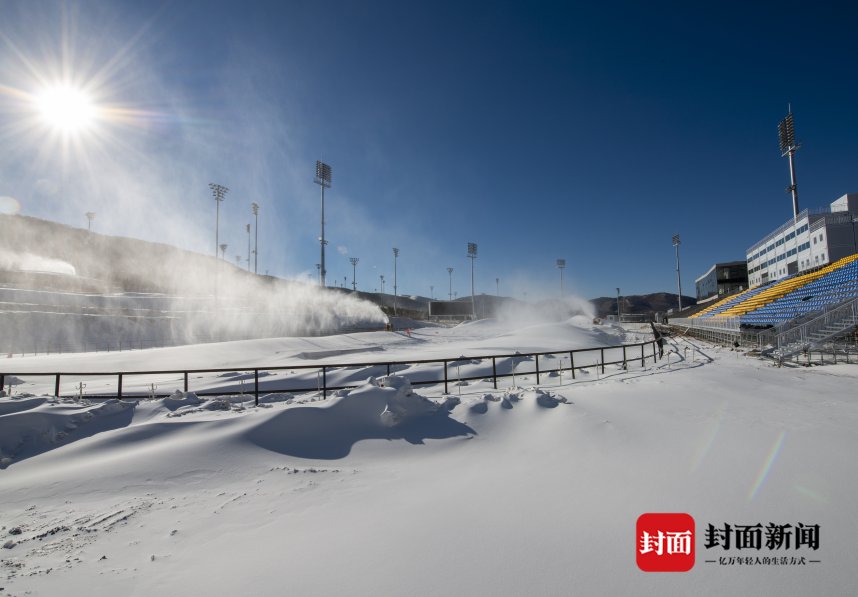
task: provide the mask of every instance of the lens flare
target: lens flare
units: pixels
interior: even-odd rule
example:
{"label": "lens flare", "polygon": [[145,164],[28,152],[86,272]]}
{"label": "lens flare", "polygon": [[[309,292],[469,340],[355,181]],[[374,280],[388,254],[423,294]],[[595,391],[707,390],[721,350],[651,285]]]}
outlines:
{"label": "lens flare", "polygon": [[766,480],[779,453],[783,445],[786,435],[786,431],[781,431],[777,439],[773,445],[764,463],[759,472],[756,480],[749,493],[748,500],[750,501],[754,499]]}
{"label": "lens flare", "polygon": [[20,204],[15,198],[7,196],[0,196],[0,214],[9,215],[13,215],[17,214],[20,210]]}
{"label": "lens flare", "polygon": [[97,111],[93,102],[82,90],[67,86],[58,86],[47,89],[37,96],[36,101],[38,110],[44,122],[49,125],[64,132],[74,132],[83,130],[91,126],[95,120]]}

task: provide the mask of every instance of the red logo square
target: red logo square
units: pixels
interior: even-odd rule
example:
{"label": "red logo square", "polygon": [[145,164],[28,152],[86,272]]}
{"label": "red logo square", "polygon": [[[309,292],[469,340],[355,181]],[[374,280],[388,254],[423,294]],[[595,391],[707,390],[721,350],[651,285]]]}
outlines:
{"label": "red logo square", "polygon": [[684,572],[691,569],[695,562],[695,521],[688,513],[645,513],[638,518],[636,528],[636,559],[638,567],[644,572]]}

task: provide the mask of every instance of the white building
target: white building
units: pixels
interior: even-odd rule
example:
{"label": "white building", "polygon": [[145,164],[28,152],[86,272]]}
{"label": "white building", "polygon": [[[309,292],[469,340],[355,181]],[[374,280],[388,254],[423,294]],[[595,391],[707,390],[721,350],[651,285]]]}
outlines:
{"label": "white building", "polygon": [[792,274],[817,268],[857,252],[855,228],[858,223],[858,194],[846,194],[831,203],[830,208],[802,211],[793,222],[792,219],[747,249],[748,274],[750,286],[755,286],[785,277]]}

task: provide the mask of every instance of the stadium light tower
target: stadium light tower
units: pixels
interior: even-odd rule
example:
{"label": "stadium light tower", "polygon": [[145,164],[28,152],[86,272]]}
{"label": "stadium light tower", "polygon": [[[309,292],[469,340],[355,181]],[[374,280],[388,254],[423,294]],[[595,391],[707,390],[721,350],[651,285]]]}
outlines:
{"label": "stadium light tower", "polygon": [[434,300],[434,285],[430,285],[430,300]]}
{"label": "stadium light tower", "polygon": [[224,243],[219,245],[221,251],[222,259],[223,260],[225,260],[225,252],[228,246],[228,244]]}
{"label": "stadium light tower", "polygon": [[616,288],[617,296],[617,321],[619,322],[621,319],[620,295],[620,288],[618,287]]}
{"label": "stadium light tower", "polygon": [[380,274],[379,276],[380,280],[380,284],[381,292],[382,296],[384,293],[384,285],[385,279],[383,274]]}
{"label": "stadium light tower", "polygon": [[788,115],[778,124],[779,142],[782,157],[788,157],[791,183],[787,190],[792,196],[794,217],[796,221],[799,211],[796,177],[794,162],[794,155],[800,145],[795,138],[794,123],[793,116],[791,112],[791,106],[788,106]]}
{"label": "stadium light tower", "polygon": [[325,264],[325,245],[327,244],[324,233],[325,225],[324,192],[326,188],[331,188],[331,177],[332,171],[330,165],[317,160],[315,174],[314,182],[320,185],[321,193],[321,235],[319,239],[321,248],[320,267],[320,286],[325,287],[325,281],[326,271]]}
{"label": "stadium light tower", "polygon": [[394,257],[394,315],[398,314],[397,313],[397,298],[398,294],[397,281],[397,261],[399,253],[399,249],[395,247],[392,249]]}
{"label": "stadium light tower", "polygon": [[672,243],[675,248],[676,256],[676,268],[678,288],[678,311],[682,311],[681,288],[680,263],[679,256],[679,245],[681,244],[680,235],[676,233],[672,238]]}
{"label": "stadium light tower", "polygon": [[93,212],[86,212],[85,215],[88,221],[88,231],[91,231],[91,225],[92,221],[95,217],[96,214]]}
{"label": "stadium light tower", "polygon": [[449,277],[449,300],[451,301],[453,300],[452,285],[452,273],[455,269],[451,267],[446,267]]}
{"label": "stadium light tower", "polygon": [[468,254],[468,258],[471,259],[471,285],[472,305],[473,317],[476,321],[475,293],[474,278],[474,263],[477,256],[477,244],[470,242],[467,245]]}
{"label": "stadium light tower", "polygon": [[557,259],[556,264],[560,272],[560,295],[562,299],[564,293],[564,289],[563,272],[566,266],[566,259]]}
{"label": "stadium light tower", "polygon": [[247,268],[248,272],[250,271],[251,255],[251,225],[246,223],[246,229],[248,237],[248,243],[247,264]]}
{"label": "stadium light tower", "polygon": [[253,253],[254,257],[254,273],[257,274],[258,272],[258,219],[259,205],[254,202],[251,205],[252,212],[254,216],[255,220],[255,234],[254,249]]}
{"label": "stadium light tower", "polygon": [[499,296],[499,277],[496,277],[496,296],[500,297]]}
{"label": "stadium light tower", "polygon": [[225,196],[229,189],[222,185],[214,183],[210,183],[209,186],[212,192],[216,202],[216,244],[215,255],[217,258],[217,254],[219,245],[219,204],[224,201]]}
{"label": "stadium light tower", "polygon": [[353,291],[356,291],[356,266],[359,262],[359,258],[355,257],[351,257],[349,260],[350,262],[353,266]]}

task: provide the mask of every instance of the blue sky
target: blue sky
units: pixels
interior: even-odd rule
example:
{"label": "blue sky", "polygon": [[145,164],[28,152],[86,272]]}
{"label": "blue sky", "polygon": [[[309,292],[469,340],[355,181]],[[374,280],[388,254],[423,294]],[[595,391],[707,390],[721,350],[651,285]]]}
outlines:
{"label": "blue sky", "polygon": [[[0,2],[0,140],[0,196],[15,197],[23,213],[85,227],[84,211],[95,211],[94,230],[160,241],[213,253],[215,206],[206,184],[217,181],[230,187],[221,215],[221,239],[231,245],[226,256],[246,258],[250,202],[260,203],[260,271],[306,279],[319,260],[319,188],[312,183],[315,160],[321,158],[333,167],[333,186],[326,196],[329,282],[352,278],[348,257],[358,257],[358,287],[374,291],[380,273],[393,280],[392,246],[399,247],[398,280],[401,294],[446,295],[451,265],[455,292],[469,293],[468,242],[477,242],[476,292],[494,293],[499,277],[501,294],[533,298],[560,293],[556,258],[567,259],[566,288],[584,297],[676,290],[672,234],[681,233],[683,291],[693,295],[693,280],[716,261],[741,259],[747,246],[792,216],[787,162],[779,156],[776,127],[791,101],[802,146],[796,158],[801,207],[819,207],[858,187],[856,176],[856,9],[828,3],[683,3],[325,2]],[[80,138],[59,138],[34,120],[26,99],[64,75],[117,115]]]}

